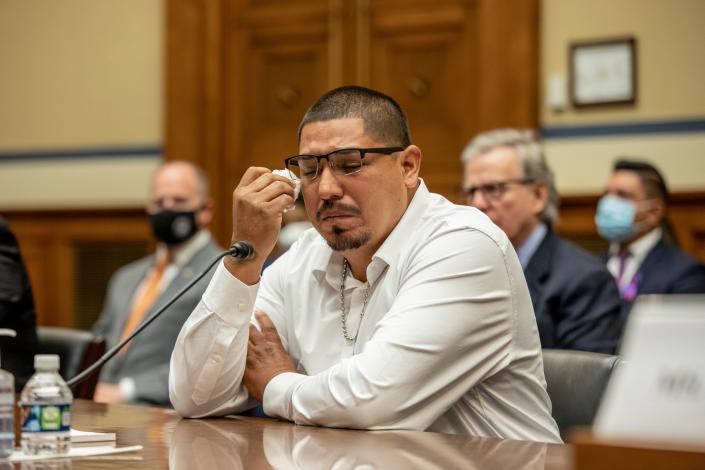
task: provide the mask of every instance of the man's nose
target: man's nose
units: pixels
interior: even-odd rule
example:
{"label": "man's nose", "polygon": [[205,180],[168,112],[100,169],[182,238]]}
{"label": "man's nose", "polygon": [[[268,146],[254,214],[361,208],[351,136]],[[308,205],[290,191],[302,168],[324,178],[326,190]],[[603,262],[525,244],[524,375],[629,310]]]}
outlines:
{"label": "man's nose", "polygon": [[337,175],[335,175],[327,161],[321,161],[320,164],[318,179],[318,189],[319,197],[324,200],[331,199],[340,199],[343,194],[343,190]]}

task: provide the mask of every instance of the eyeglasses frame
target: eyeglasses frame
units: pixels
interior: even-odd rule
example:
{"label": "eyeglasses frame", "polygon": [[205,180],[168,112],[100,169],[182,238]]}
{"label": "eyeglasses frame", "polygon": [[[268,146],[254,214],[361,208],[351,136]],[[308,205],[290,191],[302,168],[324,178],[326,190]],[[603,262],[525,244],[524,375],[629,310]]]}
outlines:
{"label": "eyeglasses frame", "polygon": [[[495,182],[477,186],[471,186],[466,188],[462,188],[461,192],[462,196],[466,198],[466,200],[470,201],[474,200],[476,192],[480,191],[487,200],[496,201],[502,198],[510,185],[525,185],[534,184],[537,180],[530,178],[522,178],[520,179],[513,179]],[[499,194],[496,196],[488,196],[488,192],[487,187],[496,186],[499,188]]]}
{"label": "eyeglasses frame", "polygon": [[357,148],[353,147],[337,149],[328,153],[319,155],[313,154],[301,154],[286,158],[284,162],[286,169],[293,173],[289,166],[298,166],[298,159],[302,157],[315,158],[317,162],[316,173],[312,178],[307,177],[306,181],[313,181],[321,174],[321,160],[326,159],[331,169],[335,174],[344,175],[348,175],[356,173],[362,170],[362,163],[359,168],[350,172],[339,172],[331,165],[329,157],[335,153],[347,151],[359,151],[361,163],[368,153],[389,155],[406,150],[402,147],[395,147]]}

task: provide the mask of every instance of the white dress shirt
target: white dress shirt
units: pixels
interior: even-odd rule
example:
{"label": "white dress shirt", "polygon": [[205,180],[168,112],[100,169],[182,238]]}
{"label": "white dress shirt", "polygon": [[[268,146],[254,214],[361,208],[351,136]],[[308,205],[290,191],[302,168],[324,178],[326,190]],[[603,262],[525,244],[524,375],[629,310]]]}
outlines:
{"label": "white dress shirt", "polygon": [[180,415],[197,417],[235,413],[256,406],[241,383],[245,367],[249,323],[255,309],[265,312],[273,321],[286,349],[301,373],[283,373],[274,377],[265,388],[263,404],[266,414],[303,424],[366,429],[412,429],[560,443],[546,390],[539,338],[530,298],[519,261],[505,234],[477,209],[455,205],[428,190],[422,181],[403,217],[366,267],[370,290],[364,318],[359,322],[367,285],[348,275],[345,287],[348,332],[358,340],[348,345],[341,332],[340,286],[343,262],[342,254],[333,251],[313,228],[265,271],[259,285],[246,286],[220,265],[201,301],[183,327],[172,355],[169,384],[171,401]]}
{"label": "white dress shirt", "polygon": [[523,269],[526,269],[533,256],[543,241],[548,231],[547,225],[543,223],[539,223],[535,227],[527,239],[518,247],[516,247],[516,251]]}

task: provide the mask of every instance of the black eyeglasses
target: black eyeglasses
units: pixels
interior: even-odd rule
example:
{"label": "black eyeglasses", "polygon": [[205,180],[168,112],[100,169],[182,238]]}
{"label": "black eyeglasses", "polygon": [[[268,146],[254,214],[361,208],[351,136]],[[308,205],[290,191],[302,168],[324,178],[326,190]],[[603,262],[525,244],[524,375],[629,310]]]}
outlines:
{"label": "black eyeglasses", "polygon": [[378,148],[345,148],[336,150],[326,154],[319,155],[307,154],[297,155],[283,160],[288,171],[302,180],[307,182],[315,180],[320,172],[320,161],[324,159],[328,160],[329,166],[334,174],[346,175],[358,172],[363,168],[362,160],[369,154],[379,154],[390,155],[405,149],[401,147],[382,147]]}
{"label": "black eyeglasses", "polygon": [[468,201],[472,201],[478,191],[482,193],[485,198],[492,201],[496,201],[500,199],[511,185],[522,185],[531,184],[535,181],[532,179],[514,179],[477,186],[472,186],[462,189],[462,194]]}

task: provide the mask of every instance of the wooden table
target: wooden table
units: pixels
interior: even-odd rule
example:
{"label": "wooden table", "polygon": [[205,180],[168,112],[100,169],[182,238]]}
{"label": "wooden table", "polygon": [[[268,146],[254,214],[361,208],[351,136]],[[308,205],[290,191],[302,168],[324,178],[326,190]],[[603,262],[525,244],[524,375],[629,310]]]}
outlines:
{"label": "wooden table", "polygon": [[173,410],[122,405],[106,405],[76,399],[73,410],[73,427],[80,430],[116,432],[118,446],[141,444],[145,448],[140,452],[113,456],[109,459],[75,459],[50,468],[91,469],[99,468],[198,469],[351,469],[356,468],[375,469],[557,469],[572,468],[570,446],[409,431],[354,431],[300,426],[274,420],[240,417],[195,420],[179,418]]}

